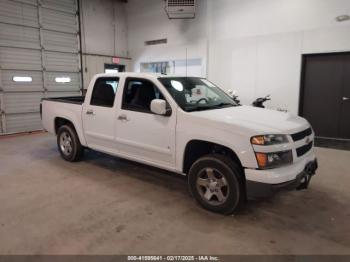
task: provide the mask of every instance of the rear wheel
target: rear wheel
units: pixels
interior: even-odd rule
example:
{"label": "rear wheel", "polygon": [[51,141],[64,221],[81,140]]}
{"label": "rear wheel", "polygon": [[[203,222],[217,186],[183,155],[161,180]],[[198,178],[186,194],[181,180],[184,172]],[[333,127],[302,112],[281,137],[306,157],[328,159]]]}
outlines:
{"label": "rear wheel", "polygon": [[213,212],[225,214],[230,214],[239,209],[243,206],[245,201],[243,181],[243,174],[238,165],[229,158],[222,155],[208,155],[197,160],[191,167],[188,178],[190,190],[194,197],[201,206]]}
{"label": "rear wheel", "polygon": [[79,140],[79,138],[75,131],[72,127],[68,125],[65,125],[60,127],[57,133],[57,143],[59,151],[62,157],[63,158],[68,161],[73,162],[78,161],[81,159],[84,150]]}

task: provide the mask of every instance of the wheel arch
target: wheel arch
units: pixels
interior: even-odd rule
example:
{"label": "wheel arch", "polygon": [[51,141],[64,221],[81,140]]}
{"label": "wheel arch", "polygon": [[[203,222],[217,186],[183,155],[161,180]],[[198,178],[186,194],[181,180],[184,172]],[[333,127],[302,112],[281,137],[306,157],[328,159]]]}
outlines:
{"label": "wheel arch", "polygon": [[72,120],[66,117],[60,116],[56,116],[54,119],[54,131],[56,135],[57,135],[59,128],[64,125],[70,125],[74,130],[77,134],[80,142],[83,146],[85,144],[85,140],[81,133],[77,128]]}
{"label": "wheel arch", "polygon": [[184,174],[188,174],[191,167],[193,163],[199,159],[199,158],[209,154],[217,154],[224,155],[228,157],[234,161],[240,168],[245,180],[244,170],[243,166],[237,154],[230,148],[221,144],[203,140],[192,140],[187,143],[185,147],[183,161],[182,166],[182,170]]}

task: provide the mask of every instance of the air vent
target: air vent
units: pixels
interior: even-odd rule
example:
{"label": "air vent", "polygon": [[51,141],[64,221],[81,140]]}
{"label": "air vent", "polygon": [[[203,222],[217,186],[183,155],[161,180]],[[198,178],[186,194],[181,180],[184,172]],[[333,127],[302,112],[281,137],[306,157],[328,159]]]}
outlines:
{"label": "air vent", "polygon": [[155,40],[145,41],[145,45],[148,46],[154,45],[167,44],[167,39],[159,39]]}
{"label": "air vent", "polygon": [[168,0],[168,6],[195,6],[195,1],[193,0]]}
{"label": "air vent", "polygon": [[166,11],[169,18],[170,19],[191,19],[195,18],[195,0],[167,0],[166,3]]}

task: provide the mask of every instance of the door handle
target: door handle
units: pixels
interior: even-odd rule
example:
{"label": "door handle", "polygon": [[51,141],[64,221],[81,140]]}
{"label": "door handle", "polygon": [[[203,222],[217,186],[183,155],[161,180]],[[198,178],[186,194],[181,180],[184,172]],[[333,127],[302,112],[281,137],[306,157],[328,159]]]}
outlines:
{"label": "door handle", "polygon": [[126,115],[120,115],[119,117],[118,115],[118,120],[126,122],[129,121]]}
{"label": "door handle", "polygon": [[350,100],[350,98],[348,97],[343,97],[343,101],[347,101]]}
{"label": "door handle", "polygon": [[93,110],[89,110],[85,113],[88,115],[94,115],[94,111]]}

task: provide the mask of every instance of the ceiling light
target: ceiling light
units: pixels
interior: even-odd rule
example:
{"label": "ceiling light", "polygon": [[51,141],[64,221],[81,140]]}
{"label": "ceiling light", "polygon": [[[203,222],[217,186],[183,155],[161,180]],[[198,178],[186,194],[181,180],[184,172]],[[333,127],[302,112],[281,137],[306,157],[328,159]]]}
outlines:
{"label": "ceiling light", "polygon": [[32,77],[24,76],[14,76],[13,79],[14,82],[32,82]]}
{"label": "ceiling light", "polygon": [[60,83],[67,83],[71,82],[71,78],[69,77],[56,77],[55,80],[55,82]]}

